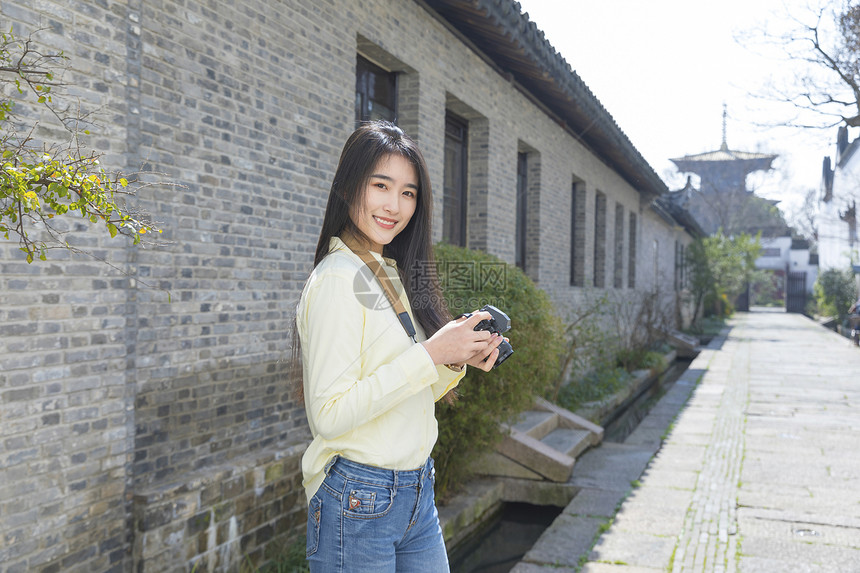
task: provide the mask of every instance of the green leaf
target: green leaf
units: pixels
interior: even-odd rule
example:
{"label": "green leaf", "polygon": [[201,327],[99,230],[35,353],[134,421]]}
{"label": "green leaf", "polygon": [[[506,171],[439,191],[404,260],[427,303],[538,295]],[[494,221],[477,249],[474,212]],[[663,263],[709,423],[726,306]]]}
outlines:
{"label": "green leaf", "polygon": [[108,223],[107,226],[109,232],[112,238],[116,237],[118,231],[116,227],[116,226],[111,223]]}
{"label": "green leaf", "polygon": [[26,261],[28,264],[33,262],[34,259],[33,254],[28,252],[26,259]]}
{"label": "green leaf", "polygon": [[44,96],[40,96],[38,99],[38,103],[45,103],[46,99],[46,97]]}
{"label": "green leaf", "polygon": [[127,179],[123,178],[120,178],[119,181],[120,185],[124,188],[127,187],[128,183]]}

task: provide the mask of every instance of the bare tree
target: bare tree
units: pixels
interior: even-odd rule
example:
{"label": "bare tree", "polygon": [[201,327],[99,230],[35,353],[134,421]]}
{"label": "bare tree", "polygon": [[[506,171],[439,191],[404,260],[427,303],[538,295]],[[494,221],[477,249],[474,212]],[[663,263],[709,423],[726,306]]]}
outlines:
{"label": "bare tree", "polygon": [[795,228],[798,233],[812,242],[817,243],[819,236],[819,193],[814,189],[811,188],[805,193],[803,203],[794,211],[789,216],[791,225]]}
{"label": "bare tree", "polygon": [[[796,63],[806,64],[799,73],[791,77],[782,78],[782,84],[772,81],[763,93],[754,95],[764,99],[781,101],[793,106],[794,116],[782,124],[787,126],[809,128],[826,128],[842,124],[853,127],[860,127],[860,3],[856,0],[817,0],[817,4],[804,10],[794,9],[788,16],[789,28],[777,30],[773,28],[747,31],[737,39],[740,43],[751,48],[776,48],[783,52],[783,56]],[[780,22],[775,17],[772,22]]]}

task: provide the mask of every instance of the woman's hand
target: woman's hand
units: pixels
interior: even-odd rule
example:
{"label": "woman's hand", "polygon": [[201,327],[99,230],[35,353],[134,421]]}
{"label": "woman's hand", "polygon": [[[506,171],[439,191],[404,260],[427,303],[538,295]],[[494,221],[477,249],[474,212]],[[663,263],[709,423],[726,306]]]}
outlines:
{"label": "woman's hand", "polygon": [[480,369],[486,372],[490,371],[493,367],[499,355],[498,347],[503,340],[509,340],[498,334],[493,334],[489,349],[489,353],[480,352],[466,361],[466,364]]}
{"label": "woman's hand", "polygon": [[486,371],[491,369],[498,355],[497,347],[504,338],[500,335],[491,333],[483,330],[475,331],[474,327],[482,320],[491,320],[492,316],[487,312],[475,312],[470,316],[449,322],[426,341],[422,342],[434,363],[438,365],[447,364],[468,364]]}

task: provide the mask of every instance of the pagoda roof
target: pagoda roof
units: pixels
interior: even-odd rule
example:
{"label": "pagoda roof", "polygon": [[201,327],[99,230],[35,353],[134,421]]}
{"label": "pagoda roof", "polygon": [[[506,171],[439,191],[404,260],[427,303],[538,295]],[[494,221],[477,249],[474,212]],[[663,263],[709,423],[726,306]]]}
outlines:
{"label": "pagoda roof", "polygon": [[761,163],[763,166],[758,169],[766,169],[770,167],[770,163],[778,156],[775,154],[771,154],[731,150],[724,144],[717,150],[671,159],[671,161],[680,167],[680,163],[693,164],[748,162]]}

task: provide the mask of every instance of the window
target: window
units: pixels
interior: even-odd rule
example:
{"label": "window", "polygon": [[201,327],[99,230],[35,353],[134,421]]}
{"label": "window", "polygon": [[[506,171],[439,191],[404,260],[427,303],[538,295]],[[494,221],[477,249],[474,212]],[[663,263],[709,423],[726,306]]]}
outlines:
{"label": "window", "polygon": [[594,286],[600,288],[605,287],[606,281],[606,205],[607,200],[605,194],[597,190],[595,200],[595,221],[594,260]]}
{"label": "window", "polygon": [[685,289],[687,287],[686,266],[686,250],[685,245],[678,241],[676,241],[675,246],[675,290],[678,291]]}
{"label": "window", "polygon": [[468,166],[467,159],[468,146],[467,142],[468,126],[466,122],[451,113],[446,113],[446,121],[444,155],[443,217],[443,240],[453,245],[466,247],[467,195]]}
{"label": "window", "polygon": [[518,152],[517,173],[516,219],[515,250],[515,264],[525,271],[526,243],[527,208],[528,172],[528,153]]}
{"label": "window", "polygon": [[687,286],[686,259],[686,246],[681,243],[680,250],[680,287],[683,291]]}
{"label": "window", "polygon": [[637,254],[636,249],[636,234],[637,218],[635,213],[630,213],[629,218],[628,234],[629,238],[628,245],[628,288],[635,288],[636,284],[636,258]]}
{"label": "window", "polygon": [[781,257],[781,251],[779,247],[769,247],[767,248],[763,248],[761,252],[761,257]]}
{"label": "window", "polygon": [[615,213],[614,232],[614,268],[613,287],[619,289],[623,287],[623,247],[624,239],[623,235],[624,223],[624,207],[620,204],[616,204]]}
{"label": "window", "polygon": [[653,287],[654,291],[658,290],[660,281],[659,266],[659,242],[657,239],[653,239],[652,243],[653,259]]}
{"label": "window", "polygon": [[586,221],[585,208],[585,186],[584,182],[574,177],[571,196],[571,247],[570,280],[570,286],[584,286],[585,282],[585,225]]}
{"label": "window", "polygon": [[382,119],[394,122],[397,114],[397,74],[389,72],[358,55],[356,73],[356,124],[361,122]]}

